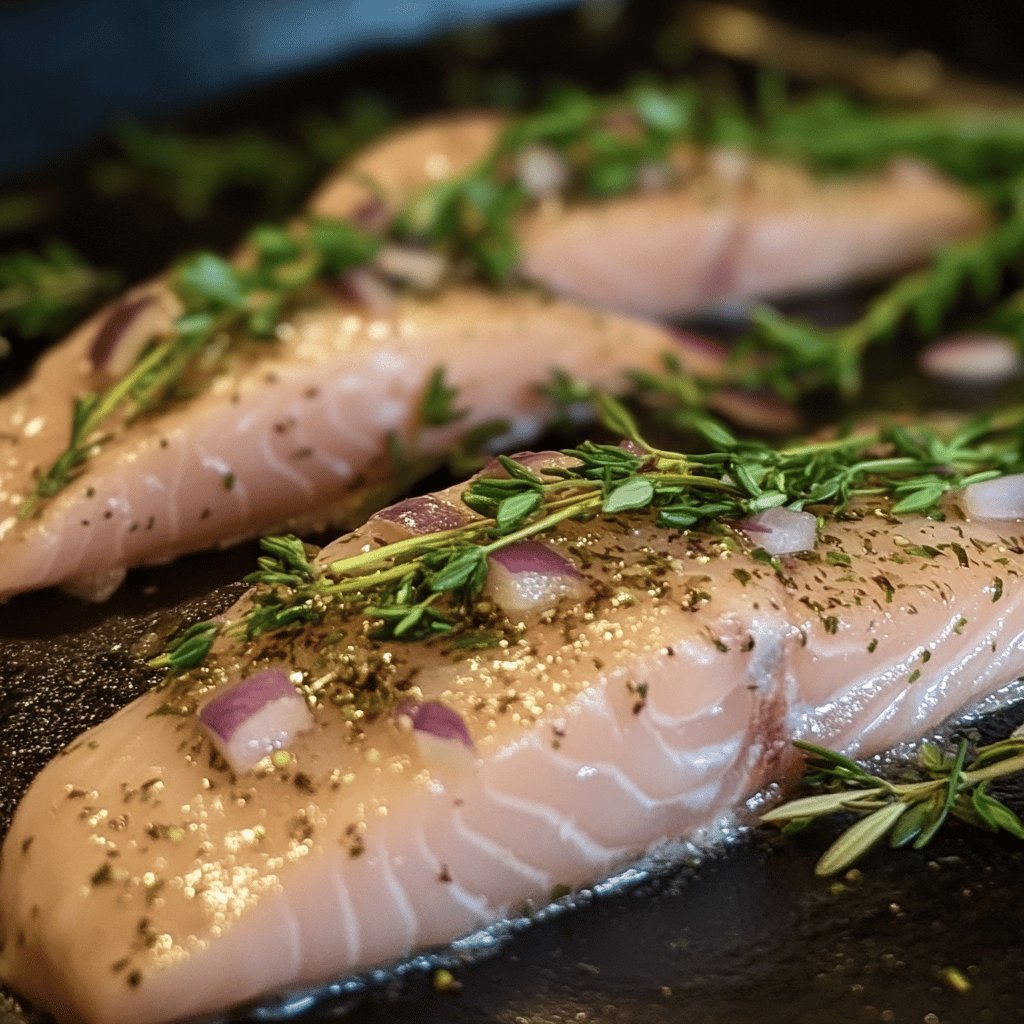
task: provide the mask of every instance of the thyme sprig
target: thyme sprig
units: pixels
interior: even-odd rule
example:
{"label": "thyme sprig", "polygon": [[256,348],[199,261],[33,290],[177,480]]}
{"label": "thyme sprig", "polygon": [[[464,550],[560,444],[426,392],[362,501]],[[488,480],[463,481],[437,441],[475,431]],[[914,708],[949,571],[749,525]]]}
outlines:
{"label": "thyme sprig", "polygon": [[377,636],[408,641],[454,632],[463,627],[487,577],[489,555],[515,542],[545,534],[568,520],[585,521],[597,516],[641,516],[666,529],[690,529],[736,520],[779,505],[833,515],[856,499],[869,497],[890,503],[892,514],[940,514],[944,496],[965,486],[1024,468],[1024,406],[972,421],[952,431],[894,426],[779,449],[763,442],[738,440],[719,421],[695,414],[690,425],[715,447],[713,451],[693,454],[658,449],[643,438],[629,412],[616,400],[602,394],[597,400],[605,426],[628,439],[625,446],[587,442],[566,451],[578,464],[536,471],[504,456],[498,459],[504,475],[478,475],[462,493],[462,502],[478,516],[455,529],[407,538],[322,565],[310,559],[308,550],[296,538],[268,538],[258,571],[246,579],[253,586],[251,607],[237,619],[201,624],[177,638],[153,664],[179,673],[202,662],[218,634],[250,640],[269,632],[322,621],[328,613],[359,614],[377,622]]}
{"label": "thyme sprig", "polygon": [[251,233],[248,243],[252,256],[247,266],[235,266],[213,253],[201,252],[181,262],[172,276],[173,288],[183,308],[168,336],[154,338],[127,373],[101,392],[88,392],[75,400],[69,443],[52,465],[39,475],[34,489],[22,505],[19,513],[23,518],[33,514],[44,500],[59,492],[80,472],[87,461],[108,439],[104,432],[115,417],[130,419],[162,408],[167,403],[188,394],[206,354],[221,340],[275,341],[278,324],[305,297],[320,278],[340,273],[373,257],[380,244],[378,239],[344,222],[315,219],[292,229],[264,225]]}
{"label": "thyme sprig", "polygon": [[119,277],[116,273],[91,266],[69,246],[58,242],[52,242],[39,252],[15,251],[0,256],[0,331],[13,331],[23,338],[35,338],[52,334],[66,326],[70,319],[116,287]]}
{"label": "thyme sprig", "polygon": [[1010,271],[1024,269],[1024,205],[1018,205],[1003,222],[978,239],[942,249],[929,268],[904,276],[869,302],[863,314],[853,323],[834,329],[822,328],[800,319],[787,317],[767,306],[754,311],[751,332],[736,348],[728,376],[737,383],[750,387],[767,386],[790,398],[827,387],[851,398],[861,389],[864,355],[871,346],[889,340],[907,325],[926,338],[938,332],[955,309],[966,300],[976,306],[995,298]]}
{"label": "thyme sprig", "polygon": [[395,112],[381,97],[366,95],[353,97],[337,115],[310,117],[297,127],[303,143],[288,142],[260,130],[247,129],[211,136],[154,128],[129,121],[116,125],[110,136],[120,155],[98,161],[91,169],[93,187],[104,196],[116,196],[145,190],[172,204],[181,218],[195,221],[207,216],[219,199],[239,189],[260,193],[265,209],[275,215],[283,214],[314,181],[315,177],[391,126],[396,120]]}
{"label": "thyme sprig", "polygon": [[784,803],[765,814],[761,820],[783,826],[784,834],[797,834],[816,820],[838,814],[855,814],[859,819],[835,840],[816,864],[815,872],[822,877],[839,873],[863,857],[887,835],[891,847],[921,849],[927,846],[950,817],[991,832],[1003,831],[1024,840],[1024,824],[1007,805],[989,793],[989,782],[1024,771],[1024,738],[1016,735],[976,749],[968,762],[970,743],[962,739],[954,751],[944,751],[931,742],[919,747],[914,781],[893,781],[873,773],[840,753],[798,740],[794,745],[808,754],[804,782],[817,793]]}

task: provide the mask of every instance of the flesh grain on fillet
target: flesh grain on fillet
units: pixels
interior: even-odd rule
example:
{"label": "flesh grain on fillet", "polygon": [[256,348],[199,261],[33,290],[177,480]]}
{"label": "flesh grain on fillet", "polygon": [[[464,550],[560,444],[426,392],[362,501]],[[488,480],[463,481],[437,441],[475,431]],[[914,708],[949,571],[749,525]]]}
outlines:
{"label": "flesh grain on fillet", "polygon": [[[1020,525],[970,522],[952,502],[942,522],[863,506],[852,520],[827,522],[813,554],[781,557],[777,568],[754,556],[743,534],[660,530],[639,517],[569,522],[535,540],[572,565],[557,588],[532,588],[534,606],[503,615],[509,575],[489,577],[479,615],[499,646],[469,651],[442,637],[425,644],[373,641],[358,614],[256,641],[218,640],[206,664],[83,735],[40,774],[14,817],[0,866],[0,977],[64,1022],[156,1024],[394,960],[548,899],[553,887],[590,884],[664,841],[700,837],[764,785],[790,776],[789,741],[798,737],[862,755],[917,737],[1024,672]],[[314,724],[286,742],[287,755],[232,772],[194,712],[244,679],[276,668],[308,696]],[[469,516],[456,488],[436,495],[430,507],[402,505],[323,550],[321,563]],[[423,708],[445,727],[423,737]]]}
{"label": "flesh grain on fillet", "polygon": [[[522,292],[500,294],[468,288],[448,290],[442,300],[403,299],[393,313],[381,316],[336,299],[292,318],[285,342],[232,357],[198,396],[127,425],[113,424],[111,438],[88,462],[80,475],[27,519],[18,515],[39,471],[45,470],[66,446],[74,395],[91,387],[92,376],[86,355],[97,325],[88,325],[41,361],[30,381],[0,401],[0,600],[23,591],[59,584],[100,599],[117,586],[129,566],[156,562],[274,530],[356,525],[381,489],[392,494],[403,485],[388,455],[388,435],[399,440],[413,464],[442,460],[468,431],[489,421],[504,420],[510,427],[504,443],[519,448],[538,434],[552,413],[539,391],[557,368],[600,387],[618,390],[627,385],[626,368],[659,370],[664,354],[678,349],[672,332],[660,326]],[[429,380],[442,367],[446,385],[457,390],[455,408],[466,413],[449,426],[423,429],[420,412]]]}
{"label": "flesh grain on fillet", "polygon": [[[965,188],[915,160],[898,159],[879,172],[824,180],[792,164],[752,157],[736,151],[680,148],[671,160],[680,184],[602,201],[544,200],[522,218],[517,228],[522,252],[521,275],[561,295],[604,308],[662,317],[687,315],[726,301],[792,296],[877,278],[923,263],[942,245],[978,233],[989,219],[982,205]],[[428,184],[464,172],[489,152],[505,123],[493,114],[476,114],[430,120],[384,138],[327,182],[311,201],[312,210],[328,216],[353,216],[381,201],[396,208]]]}
{"label": "flesh grain on fillet", "polygon": [[[668,332],[620,314],[605,316],[521,290],[494,292],[451,286],[430,300],[404,298],[386,313],[332,297],[281,326],[276,343],[242,344],[205,375],[196,397],[130,423],[103,424],[112,437],[71,484],[26,521],[18,514],[34,483],[67,447],[74,398],[112,383],[89,357],[117,342],[111,336],[127,330],[146,338],[165,336],[182,308],[165,283],[151,282],[95,317],[44,358],[28,382],[0,400],[0,601],[23,591],[59,584],[84,597],[101,600],[115,590],[127,569],[283,527],[353,525],[380,496],[385,478],[398,490],[386,445],[390,433],[428,457],[449,451],[467,431],[487,420],[508,419],[507,446],[517,447],[537,436],[549,413],[535,391],[557,367],[601,387],[622,387],[628,370],[657,370],[664,353],[676,348]],[[985,225],[985,213],[966,192],[925,169],[901,165],[868,177],[822,183],[795,168],[685,150],[676,155],[685,185],[602,203],[542,203],[520,223],[524,276],[558,294],[604,308],[650,315],[679,315],[725,299],[788,294],[889,272],[924,260],[940,243],[973,233]],[[368,204],[399,204],[424,186],[465,169],[493,144],[502,123],[490,115],[435,121],[399,133],[368,150],[312,199],[311,213],[359,219]],[[420,399],[431,373],[443,367],[467,414],[452,427],[415,438]]]}

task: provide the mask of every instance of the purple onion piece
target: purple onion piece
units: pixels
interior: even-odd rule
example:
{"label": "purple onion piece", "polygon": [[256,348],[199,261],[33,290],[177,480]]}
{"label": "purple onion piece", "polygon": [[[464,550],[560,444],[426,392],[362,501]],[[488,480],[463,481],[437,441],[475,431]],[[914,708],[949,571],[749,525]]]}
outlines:
{"label": "purple onion piece", "polygon": [[313,717],[303,697],[297,692],[284,670],[273,668],[255,674],[219,693],[199,710],[199,720],[220,752],[236,770],[243,771],[253,767],[262,758],[287,744],[298,734],[313,726]]}
{"label": "purple onion piece", "polygon": [[[90,346],[88,357],[94,370],[104,371],[111,367],[111,363],[125,364],[126,370],[148,339],[144,337],[132,337],[131,329],[144,311],[155,303],[155,297],[149,294],[144,294],[133,299],[129,299],[122,302],[112,310],[97,331]],[[124,346],[134,341],[134,351],[130,353],[124,350]]]}
{"label": "purple onion piece", "polygon": [[578,580],[583,578],[577,567],[569,560],[541,542],[524,540],[500,549],[489,556],[492,563],[499,565],[510,573],[516,575],[527,573],[565,577]]}
{"label": "purple onion piece", "polygon": [[549,608],[562,599],[583,600],[591,593],[589,585],[580,571],[571,561],[556,551],[537,541],[519,541],[489,555],[489,569],[484,592],[499,607],[509,614],[525,613],[533,610]]}
{"label": "purple onion piece", "polygon": [[550,146],[542,144],[531,144],[519,153],[516,159],[516,172],[520,185],[530,197],[536,200],[551,198],[560,195],[568,186],[571,174],[568,162],[557,150]]}
{"label": "purple onion piece", "polygon": [[817,525],[816,517],[810,513],[783,508],[772,508],[759,513],[742,522],[739,527],[754,538],[759,546],[773,556],[785,555],[814,549],[816,543]]}
{"label": "purple onion piece", "polygon": [[396,717],[409,719],[415,732],[438,740],[460,744],[473,752],[475,745],[464,720],[459,713],[440,701],[428,701],[422,702],[406,701],[397,707],[395,713]]}
{"label": "purple onion piece", "polygon": [[397,293],[394,287],[373,270],[365,268],[358,268],[342,275],[335,281],[335,290],[342,299],[354,303],[374,315],[387,316],[393,312],[397,303]]}
{"label": "purple onion piece", "polygon": [[374,232],[382,231],[389,225],[392,215],[392,208],[378,195],[371,195],[353,211],[352,220],[356,225],[364,230]]}
{"label": "purple onion piece", "polygon": [[431,495],[425,495],[404,500],[377,512],[370,521],[393,523],[412,535],[430,534],[458,528],[465,524],[465,519],[456,508]]}
{"label": "purple onion piece", "polygon": [[729,358],[729,349],[723,345],[700,335],[674,329],[670,333],[677,345],[677,354],[682,367],[688,372],[700,377],[714,377],[720,374]]}
{"label": "purple onion piece", "polygon": [[975,385],[994,385],[1020,375],[1023,366],[1019,349],[1012,339],[1004,335],[963,333],[948,336],[930,345],[922,351],[919,357],[919,366],[924,373],[936,379]]}
{"label": "purple onion piece", "polygon": [[964,489],[962,496],[964,510],[971,519],[988,520],[1013,520],[1024,519],[1024,474],[1014,474],[970,485]]}
{"label": "purple onion piece", "polygon": [[439,253],[421,247],[405,245],[385,245],[380,250],[374,260],[374,268],[388,279],[420,291],[434,291],[441,285],[448,272],[449,267],[448,260]]}
{"label": "purple onion piece", "polygon": [[[552,466],[563,465],[567,458],[560,453],[550,450],[535,452],[517,452],[507,457],[523,466],[536,472]],[[495,457],[488,461],[480,471],[478,475],[482,477],[488,477],[507,478],[508,474],[501,462]]]}

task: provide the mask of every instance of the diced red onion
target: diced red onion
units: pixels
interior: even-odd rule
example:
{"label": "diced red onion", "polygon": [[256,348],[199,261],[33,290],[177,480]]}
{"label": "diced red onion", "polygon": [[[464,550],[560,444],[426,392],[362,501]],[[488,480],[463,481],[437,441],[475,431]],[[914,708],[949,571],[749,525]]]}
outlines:
{"label": "diced red onion", "polygon": [[996,384],[1019,375],[1022,368],[1022,360],[1018,348],[1010,338],[996,334],[974,334],[967,333],[948,336],[930,345],[922,351],[919,357],[919,365],[922,371],[931,377],[969,384]]}
{"label": "diced red onion", "polygon": [[154,314],[160,311],[154,295],[144,294],[131,299],[127,299],[114,308],[97,331],[89,350],[89,359],[93,369],[116,377],[124,374],[131,368],[144,346],[155,336],[164,325]]}
{"label": "diced red onion", "polygon": [[476,748],[465,721],[459,713],[440,701],[419,702],[409,701],[401,703],[395,712],[395,717],[399,723],[407,722],[412,729],[417,748],[425,763],[433,769],[450,769],[460,771],[474,767],[476,763]]}
{"label": "diced red onion", "polygon": [[425,495],[407,499],[381,510],[371,517],[371,521],[386,522],[399,526],[409,535],[430,534],[458,528],[465,524],[465,518],[454,506],[442,501],[433,495]]}
{"label": "diced red onion", "polygon": [[759,513],[743,521],[739,526],[756,545],[774,556],[813,550],[816,543],[817,522],[815,516],[806,512],[783,508],[773,508]]}
{"label": "diced red onion", "polygon": [[[549,450],[537,452],[520,452],[507,456],[519,464],[536,472],[540,472],[547,468],[561,467],[572,464],[577,464],[577,461],[558,452]],[[492,458],[481,470],[479,475],[485,477],[506,478],[509,474],[497,458]]]}
{"label": "diced red onion", "polygon": [[537,144],[525,147],[518,155],[516,162],[516,172],[520,183],[530,197],[540,200],[554,197],[565,191],[569,183],[570,171],[567,163],[558,151],[549,146]]}
{"label": "diced red onion", "polygon": [[393,312],[397,303],[397,295],[394,287],[374,271],[366,268],[359,268],[345,273],[337,281],[338,290],[344,298],[356,303],[375,315],[386,316]]}
{"label": "diced red onion", "polygon": [[723,389],[713,395],[709,404],[717,411],[736,423],[749,429],[775,434],[786,434],[794,432],[800,423],[795,409],[772,392],[754,392],[735,389]]}
{"label": "diced red onion", "polygon": [[392,217],[392,208],[380,196],[372,195],[353,211],[352,218],[353,222],[363,230],[371,232],[380,232],[388,226]]}
{"label": "diced red onion", "polygon": [[200,710],[199,719],[219,751],[236,771],[249,770],[264,757],[288,745],[294,737],[314,726],[313,717],[306,703],[282,669],[272,668],[255,674],[219,693]]}
{"label": "diced red onion", "polygon": [[537,541],[523,540],[502,548],[490,555],[485,594],[507,613],[516,614],[540,608],[549,608],[562,599],[581,601],[590,595],[591,590],[584,577],[572,562],[548,546]]}
{"label": "diced red onion", "polygon": [[714,377],[720,374],[729,357],[729,351],[727,347],[703,336],[680,330],[673,330],[671,333],[677,345],[676,354],[683,369],[697,377]]}
{"label": "diced red onion", "polygon": [[970,485],[963,490],[962,497],[964,511],[973,519],[1014,520],[1024,519],[1024,474],[1014,474]]}
{"label": "diced red onion", "polygon": [[449,267],[448,262],[443,255],[426,249],[413,246],[385,245],[378,253],[374,261],[374,267],[387,278],[420,291],[433,291],[440,287],[447,275]]}

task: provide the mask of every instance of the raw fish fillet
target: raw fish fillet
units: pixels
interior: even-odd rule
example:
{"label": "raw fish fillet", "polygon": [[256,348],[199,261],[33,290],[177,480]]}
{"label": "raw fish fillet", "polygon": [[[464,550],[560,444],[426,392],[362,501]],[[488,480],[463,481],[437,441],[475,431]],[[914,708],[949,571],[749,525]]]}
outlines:
{"label": "raw fish fillet", "polygon": [[[925,262],[941,245],[979,232],[989,220],[983,206],[966,189],[917,161],[900,158],[878,173],[823,180],[792,164],[752,157],[735,150],[701,151],[681,146],[672,159],[681,184],[597,202],[542,201],[519,223],[523,276],[558,294],[600,307],[660,317],[684,316],[725,301],[785,297],[880,277]],[[504,124],[496,115],[478,114],[431,120],[384,138],[329,181],[312,200],[312,209],[327,216],[354,216],[381,201],[397,208],[425,186],[469,169],[489,151]]]}
{"label": "raw fish fillet", "polygon": [[[527,292],[502,293],[466,288],[448,290],[441,301],[404,298],[392,314],[378,315],[337,299],[291,318],[286,342],[232,358],[198,396],[128,425],[113,424],[111,440],[87,462],[84,472],[27,519],[17,515],[38,473],[49,466],[66,445],[74,396],[94,385],[87,354],[103,313],[42,359],[30,381],[0,401],[0,601],[23,591],[59,584],[98,600],[110,595],[130,566],[168,561],[181,554],[281,529],[322,529],[331,524],[354,525],[403,485],[386,453],[389,433],[400,439],[410,459],[426,465],[442,461],[468,431],[488,421],[506,420],[511,429],[504,442],[514,448],[538,435],[552,413],[539,391],[557,367],[603,388],[623,389],[628,368],[659,370],[663,355],[678,348],[671,331],[651,323],[599,312]],[[419,414],[429,379],[443,366],[446,384],[458,390],[455,406],[466,414],[449,426],[423,429]]]}
{"label": "raw fish fillet", "polygon": [[[127,569],[282,528],[350,526],[397,489],[385,439],[392,432],[428,461],[449,451],[467,431],[485,420],[508,419],[507,447],[516,447],[538,436],[547,414],[535,391],[556,367],[605,388],[621,388],[627,369],[658,370],[664,353],[675,348],[669,333],[642,321],[603,315],[531,293],[450,288],[430,301],[405,298],[386,316],[336,298],[284,325],[277,346],[242,346],[193,399],[128,424],[111,423],[112,439],[71,484],[26,521],[17,515],[37,478],[67,446],[73,400],[84,392],[109,386],[87,358],[99,331],[140,302],[133,329],[146,324],[154,335],[167,331],[181,308],[165,284],[146,285],[91,320],[43,359],[28,382],[0,400],[0,601],[24,591],[58,584],[85,598],[102,600],[117,588]],[[938,244],[977,231],[987,219],[979,204],[963,190],[921,168],[898,167],[871,177],[820,184],[799,170],[721,153],[703,157],[681,150],[678,162],[699,167],[684,187],[597,204],[542,204],[521,223],[525,276],[551,290],[599,306],[650,314],[681,314],[723,299],[784,294],[885,273],[923,260]],[[501,123],[492,116],[439,120],[395,135],[370,150],[312,200],[313,213],[357,219],[367,203],[400,202],[427,184],[463,170],[491,146]],[[432,373],[443,366],[467,414],[452,429],[416,431],[420,398]]]}
{"label": "raw fish fillet", "polygon": [[[779,571],[753,556],[743,536],[658,529],[637,518],[568,522],[539,540],[574,563],[582,575],[561,596],[504,618],[501,592],[488,592],[499,648],[460,650],[447,638],[411,644],[370,640],[359,616],[251,642],[219,639],[207,665],[169,689],[152,693],[81,737],[39,775],[14,818],[0,864],[0,977],[60,1020],[105,1024],[157,1024],[394,960],[549,899],[554,887],[590,884],[659,844],[686,837],[701,842],[751,794],[790,774],[789,741],[800,737],[863,756],[930,732],[940,722],[1024,673],[1020,523],[969,522],[952,501],[943,522],[861,506],[859,519],[828,522],[812,555],[784,556]],[[288,755],[248,773],[229,771],[191,710],[248,676],[274,666],[285,670],[310,693],[314,727],[287,742]],[[424,529],[408,502],[323,550],[322,563]],[[402,709],[437,703],[457,713],[472,743],[423,744]],[[468,515],[456,488],[435,495],[427,518],[452,522]],[[154,714],[166,706],[186,714]]]}

